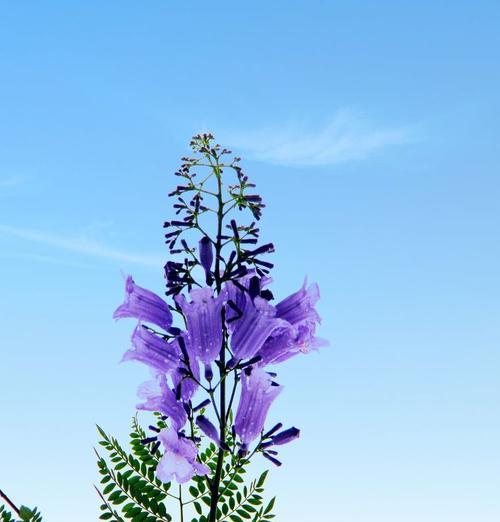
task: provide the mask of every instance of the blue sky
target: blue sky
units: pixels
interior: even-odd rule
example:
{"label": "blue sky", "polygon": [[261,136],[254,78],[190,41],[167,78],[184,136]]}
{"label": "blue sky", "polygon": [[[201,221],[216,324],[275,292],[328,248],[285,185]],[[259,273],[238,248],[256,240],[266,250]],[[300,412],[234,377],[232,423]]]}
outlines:
{"label": "blue sky", "polygon": [[280,380],[286,387],[271,416],[302,427],[302,438],[284,451],[285,467],[273,471],[270,484],[279,497],[278,520],[329,520],[337,522],[494,522],[500,518],[499,319],[499,164],[500,9],[495,2],[254,2],[248,4],[152,1],[11,2],[0,5],[0,319],[1,370],[0,484],[16,501],[40,505],[51,522],[96,520],[97,502],[91,484],[97,479],[92,451],[95,421],[116,435],[124,435],[134,410],[136,385],[147,375],[142,367],[116,364],[127,347],[131,325],[112,322],[110,314],[123,297],[121,269],[155,291],[162,292],[163,221],[171,215],[167,194],[176,181],[172,175],[193,133],[209,130],[241,157],[268,204],[262,225],[263,237],[276,242],[274,294],[283,297],[297,288],[306,274],[321,285],[322,336],[332,341],[321,353],[294,360],[280,369]]}

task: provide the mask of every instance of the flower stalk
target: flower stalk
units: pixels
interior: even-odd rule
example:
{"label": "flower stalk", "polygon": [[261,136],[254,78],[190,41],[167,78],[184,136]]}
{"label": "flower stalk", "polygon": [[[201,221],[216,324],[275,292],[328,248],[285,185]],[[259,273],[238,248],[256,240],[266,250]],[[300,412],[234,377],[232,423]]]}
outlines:
{"label": "flower stalk", "polygon": [[[143,401],[137,408],[154,412],[160,419],[151,436],[142,436],[138,453],[151,470],[140,468],[141,474],[169,485],[171,481],[179,482],[180,521],[184,522],[186,505],[194,508],[199,516],[196,522],[214,522],[236,517],[235,511],[258,522],[270,521],[274,501],[261,506],[265,474],[239,492],[247,464],[258,454],[280,467],[275,448],[298,438],[301,431],[293,427],[276,434],[283,424],[265,430],[267,413],[282,390],[269,366],[325,344],[314,335],[319,318],[314,306],[319,296],[317,285],[303,288],[274,305],[274,294],[268,289],[272,264],[263,257],[275,251],[273,243],[259,244],[260,231],[256,224],[262,216],[263,203],[239,165],[239,158],[227,161],[229,151],[214,143],[211,134],[194,136],[191,145],[196,157],[183,159],[183,165],[175,174],[183,180],[168,196],[177,198],[174,207],[177,218],[165,223],[165,237],[171,257],[165,265],[166,294],[173,304],[136,284],[131,277],[127,277],[125,301],[114,314],[115,319],[136,318],[138,322],[131,340],[132,346],[122,360],[140,362],[150,368],[154,378],[139,387],[139,395]],[[119,502],[135,495],[128,490],[127,480],[109,471],[101,462],[101,470],[117,482],[122,495],[108,486],[109,499]],[[248,211],[254,220],[249,223],[238,223],[235,214]],[[141,507],[129,503],[127,518],[139,516]],[[162,493],[146,505],[145,513],[156,508]],[[191,484],[187,490],[192,498],[186,498],[180,484]],[[208,173],[197,182],[198,169],[208,169]],[[226,177],[233,172],[237,183],[226,182]],[[115,515],[111,508],[104,514],[106,520]],[[200,498],[209,510],[205,514]],[[174,324],[179,316],[182,325]],[[210,225],[216,230],[211,236]]]}

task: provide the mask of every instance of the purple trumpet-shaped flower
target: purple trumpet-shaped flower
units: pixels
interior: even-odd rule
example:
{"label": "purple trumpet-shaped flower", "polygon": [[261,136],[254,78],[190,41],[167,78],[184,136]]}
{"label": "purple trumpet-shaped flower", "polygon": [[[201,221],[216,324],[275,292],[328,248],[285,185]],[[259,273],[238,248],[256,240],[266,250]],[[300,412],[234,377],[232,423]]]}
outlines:
{"label": "purple trumpet-shaped flower", "polygon": [[168,374],[174,372],[179,364],[179,354],[177,346],[173,343],[169,343],[164,339],[148,330],[139,323],[134,330],[131,339],[133,348],[126,351],[121,362],[135,360],[141,362],[161,372]]}
{"label": "purple trumpet-shaped flower", "polygon": [[320,318],[314,307],[320,296],[318,284],[314,283],[306,289],[307,282],[305,279],[303,286],[296,292],[286,298],[276,305],[277,316],[287,321],[293,325],[301,324],[305,321],[316,322],[320,322]]}
{"label": "purple trumpet-shaped flower", "polygon": [[278,329],[288,326],[287,322],[279,318],[275,317],[276,311],[274,307],[261,297],[257,297],[252,301],[249,295],[245,293],[245,301],[244,310],[242,316],[233,322],[229,323],[228,328],[232,332],[231,341],[231,348],[235,361],[253,357],[258,351],[270,335]]}
{"label": "purple trumpet-shaped flower", "polygon": [[173,318],[167,304],[164,300],[154,293],[135,284],[134,280],[131,276],[127,276],[125,287],[125,300],[115,311],[113,315],[114,319],[127,318],[136,318],[143,321],[150,322],[166,330],[168,330],[172,324]]}
{"label": "purple trumpet-shaped flower", "polygon": [[201,264],[205,270],[206,280],[207,285],[210,285],[212,281],[211,274],[211,269],[213,261],[213,255],[212,242],[208,236],[203,236],[199,243],[199,255]]}
{"label": "purple trumpet-shaped flower", "polygon": [[164,375],[158,374],[156,380],[147,381],[140,385],[138,391],[138,397],[146,401],[136,406],[138,410],[157,411],[162,413],[171,419],[172,425],[177,430],[181,429],[187,421],[187,416],[183,404],[175,398],[175,394],[168,386]]}
{"label": "purple trumpet-shaped flower", "polygon": [[217,357],[221,348],[223,331],[221,313],[225,298],[225,292],[221,292],[217,297],[213,298],[213,289],[206,287],[205,288],[195,289],[190,292],[190,296],[192,301],[188,303],[184,295],[179,295],[175,297],[176,302],[181,308],[186,318],[190,346],[193,354],[206,365],[212,363]]}
{"label": "purple trumpet-shaped flower", "polygon": [[203,415],[199,415],[196,419],[196,423],[203,433],[214,441],[218,447],[221,447],[221,442],[218,430],[209,419],[208,419]]}
{"label": "purple trumpet-shaped flower", "polygon": [[316,324],[321,320],[314,307],[319,297],[319,289],[315,283],[306,289],[306,282],[302,288],[276,305],[277,316],[287,321],[290,327],[276,332],[268,338],[260,350],[255,354],[262,357],[258,364],[260,366],[265,366],[269,364],[276,364],[284,361],[299,353],[307,353],[312,350],[328,344],[328,342],[315,336]]}
{"label": "purple trumpet-shaped flower", "polygon": [[158,433],[158,438],[166,449],[158,464],[156,472],[158,478],[164,482],[169,482],[174,479],[180,484],[187,482],[195,475],[206,475],[211,471],[206,465],[196,461],[198,453],[196,445],[193,441],[178,435],[177,431],[173,428],[167,428]]}
{"label": "purple trumpet-shaped flower", "polygon": [[261,368],[254,368],[250,371],[244,370],[241,377],[242,385],[242,389],[234,425],[236,434],[238,435],[243,444],[243,448],[246,449],[250,443],[258,437],[263,430],[266,417],[269,409],[272,403],[282,390],[282,386],[277,385],[272,380],[271,376]]}
{"label": "purple trumpet-shaped flower", "polygon": [[267,339],[263,346],[257,353],[261,358],[257,365],[263,367],[269,364],[278,364],[300,353],[305,354],[320,347],[328,345],[326,340],[319,338],[314,335],[315,327],[313,323],[306,322],[302,324],[285,330],[280,333]]}

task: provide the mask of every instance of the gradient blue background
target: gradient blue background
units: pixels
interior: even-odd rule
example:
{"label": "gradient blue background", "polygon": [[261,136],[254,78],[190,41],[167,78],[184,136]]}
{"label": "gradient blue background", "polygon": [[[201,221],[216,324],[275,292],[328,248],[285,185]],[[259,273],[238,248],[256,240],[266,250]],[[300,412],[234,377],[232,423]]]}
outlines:
{"label": "gradient blue background", "polygon": [[155,291],[162,292],[163,220],[171,216],[167,193],[175,182],[172,174],[193,133],[209,129],[237,152],[268,203],[263,222],[264,237],[277,243],[274,292],[280,297],[297,289],[305,275],[321,284],[322,335],[332,343],[320,353],[292,360],[280,369],[280,380],[286,387],[271,416],[302,427],[303,437],[283,450],[285,465],[272,473],[269,491],[277,493],[279,521],[392,522],[497,522],[500,518],[499,254],[500,6],[495,2],[283,2],[190,2],[149,0],[96,2],[22,1],[0,3],[0,331],[1,363],[0,484],[18,503],[39,504],[49,522],[96,520],[98,502],[91,485],[96,476],[92,445],[96,442],[95,421],[117,435],[124,435],[135,406],[135,385],[148,374],[141,366],[116,364],[127,346],[131,324],[112,322],[110,314],[123,297],[121,269]]}

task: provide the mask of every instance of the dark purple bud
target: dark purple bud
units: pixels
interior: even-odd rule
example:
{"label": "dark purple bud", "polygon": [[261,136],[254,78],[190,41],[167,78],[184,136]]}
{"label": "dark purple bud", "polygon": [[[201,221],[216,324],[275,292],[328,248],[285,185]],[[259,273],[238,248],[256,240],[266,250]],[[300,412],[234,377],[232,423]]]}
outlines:
{"label": "dark purple bud", "polygon": [[269,301],[274,299],[274,296],[270,290],[266,289],[261,291],[260,296],[264,299],[268,300]]}
{"label": "dark purple bud", "polygon": [[294,427],[288,429],[283,431],[272,437],[272,441],[273,445],[281,445],[286,444],[300,437],[300,430]]}
{"label": "dark purple bud", "polygon": [[226,367],[229,371],[230,370],[237,366],[239,362],[239,359],[233,358],[232,358],[226,363]]}
{"label": "dark purple bud", "polygon": [[213,255],[212,242],[206,235],[199,242],[199,251],[200,261],[205,271],[206,276],[207,280],[207,284],[209,284],[210,277],[210,273],[213,261]]}
{"label": "dark purple bud", "polygon": [[196,412],[203,408],[209,404],[210,404],[210,399],[206,399],[194,408],[193,407],[193,412]]}
{"label": "dark purple bud", "polygon": [[150,430],[155,432],[158,433],[161,431],[160,429],[155,426],[150,425],[148,426]]}
{"label": "dark purple bud", "polygon": [[273,244],[272,243],[268,243],[268,244],[263,245],[252,251],[248,251],[246,252],[247,256],[256,256],[260,254],[265,253],[274,252],[275,249]]}
{"label": "dark purple bud", "polygon": [[242,444],[241,447],[238,452],[238,456],[242,458],[246,456],[248,453],[248,447],[246,444]]}
{"label": "dark purple bud", "polygon": [[278,467],[282,465],[282,463],[267,452],[263,452],[263,456],[269,460]]}
{"label": "dark purple bud", "polygon": [[205,416],[201,415],[196,418],[196,423],[203,433],[210,438],[220,447],[220,440],[218,430]]}
{"label": "dark purple bud", "polygon": [[260,445],[260,448],[263,449],[267,448],[271,446],[273,446],[273,441],[271,440],[266,442],[265,442]]}
{"label": "dark purple bud", "polygon": [[168,331],[168,333],[174,336],[177,336],[181,333],[181,329],[176,327],[170,327]]}
{"label": "dark purple bud", "polygon": [[153,456],[157,451],[161,443],[159,442],[161,441],[157,441],[152,447],[150,451],[150,452]]}
{"label": "dark purple bud", "polygon": [[248,287],[249,294],[252,300],[257,296],[260,294],[260,280],[257,276],[253,276],[250,280],[249,285],[249,289]]}
{"label": "dark purple bud", "polygon": [[255,259],[254,262],[259,265],[264,266],[270,269],[274,267],[273,263],[272,263],[258,259]]}
{"label": "dark purple bud", "polygon": [[245,362],[240,364],[238,367],[241,369],[246,368],[244,367],[250,366],[258,362],[263,358],[260,356],[256,356]]}
{"label": "dark purple bud", "polygon": [[226,264],[231,265],[233,263],[234,259],[235,258],[237,254],[236,251],[233,250],[230,254],[229,258],[228,259],[228,263]]}
{"label": "dark purple bud", "polygon": [[283,425],[282,423],[279,423],[277,424],[263,436],[263,439],[266,439],[270,437],[280,429],[284,426]]}
{"label": "dark purple bud", "polygon": [[189,360],[189,356],[186,347],[184,338],[182,336],[178,336],[177,339],[179,347],[184,358],[187,363]]}
{"label": "dark purple bud", "polygon": [[211,367],[211,365],[207,364],[205,366],[205,378],[209,383],[213,378],[213,371]]}
{"label": "dark purple bud", "polygon": [[230,223],[235,239],[238,239],[239,237],[239,233],[237,227],[236,221],[233,218]]}
{"label": "dark purple bud", "polygon": [[157,437],[155,436],[153,437],[151,437],[140,440],[141,444],[146,445],[157,440]]}

